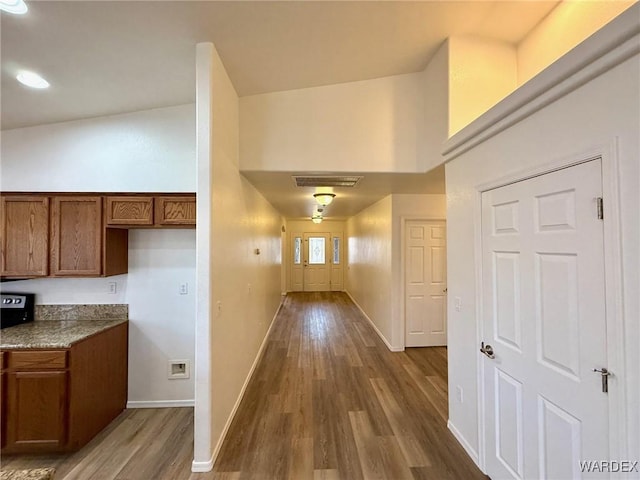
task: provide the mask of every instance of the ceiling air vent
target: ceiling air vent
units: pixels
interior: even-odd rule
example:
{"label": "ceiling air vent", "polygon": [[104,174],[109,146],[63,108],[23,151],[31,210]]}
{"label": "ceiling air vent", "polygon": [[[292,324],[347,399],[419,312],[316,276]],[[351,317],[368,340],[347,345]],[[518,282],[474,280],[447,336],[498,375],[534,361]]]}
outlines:
{"label": "ceiling air vent", "polygon": [[364,177],[360,176],[292,176],[296,186],[301,187],[353,187]]}

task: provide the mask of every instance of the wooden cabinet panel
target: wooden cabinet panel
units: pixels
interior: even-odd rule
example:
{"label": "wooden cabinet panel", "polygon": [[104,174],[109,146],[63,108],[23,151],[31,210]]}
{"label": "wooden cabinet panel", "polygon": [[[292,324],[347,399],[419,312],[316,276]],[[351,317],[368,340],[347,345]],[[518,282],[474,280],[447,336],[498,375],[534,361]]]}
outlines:
{"label": "wooden cabinet panel", "polygon": [[172,196],[158,196],[156,199],[156,204],[155,223],[159,225],[195,225],[196,221],[196,201],[195,196],[186,196],[182,197]]}
{"label": "wooden cabinet panel", "polygon": [[2,196],[0,203],[0,276],[44,276],[48,275],[49,200],[47,196]]}
{"label": "wooden cabinet panel", "polygon": [[126,408],[128,383],[127,379],[128,371],[128,324],[121,324],[113,328],[75,344],[72,348],[70,361],[70,390],[72,394],[69,412],[69,450],[76,450],[88,442]]}
{"label": "wooden cabinet panel", "polygon": [[106,221],[107,225],[153,225],[153,197],[137,196],[108,196],[106,199]]}
{"label": "wooden cabinet panel", "polygon": [[8,353],[8,368],[27,370],[64,369],[67,365],[67,352],[63,350],[16,350]]}
{"label": "wooden cabinet panel", "polygon": [[12,451],[49,451],[61,449],[66,444],[67,432],[67,412],[68,408],[67,395],[68,371],[55,371],[37,372],[6,372],[7,379],[6,418],[6,448]]}
{"label": "wooden cabinet panel", "polygon": [[6,403],[5,396],[6,392],[6,388],[5,384],[6,380],[6,375],[4,371],[0,375],[0,439],[0,448],[4,449],[6,442],[6,410],[5,412]]}
{"label": "wooden cabinet panel", "polygon": [[53,197],[51,201],[51,233],[50,268],[52,276],[99,276],[101,272],[102,253],[101,244],[103,235],[102,224],[102,197],[84,197],[70,196],[68,197]]}

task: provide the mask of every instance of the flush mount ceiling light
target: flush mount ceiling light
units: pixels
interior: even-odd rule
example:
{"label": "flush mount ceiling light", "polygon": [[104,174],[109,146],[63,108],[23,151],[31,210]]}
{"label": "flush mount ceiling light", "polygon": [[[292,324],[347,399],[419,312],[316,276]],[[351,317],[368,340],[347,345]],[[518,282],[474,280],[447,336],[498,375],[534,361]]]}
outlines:
{"label": "flush mount ceiling light", "polygon": [[28,10],[26,3],[22,0],[0,0],[0,10],[3,11],[14,14],[25,14]]}
{"label": "flush mount ceiling light", "polygon": [[320,205],[325,206],[329,205],[332,202],[336,195],[332,193],[315,193],[313,196]]}
{"label": "flush mount ceiling light", "polygon": [[33,72],[27,71],[22,71],[16,77],[19,82],[26,86],[33,88],[40,89],[44,89],[49,87],[51,85],[44,78],[37,74]]}
{"label": "flush mount ceiling light", "polygon": [[311,217],[312,222],[316,224],[318,224],[322,222],[323,218],[321,215],[315,215]]}

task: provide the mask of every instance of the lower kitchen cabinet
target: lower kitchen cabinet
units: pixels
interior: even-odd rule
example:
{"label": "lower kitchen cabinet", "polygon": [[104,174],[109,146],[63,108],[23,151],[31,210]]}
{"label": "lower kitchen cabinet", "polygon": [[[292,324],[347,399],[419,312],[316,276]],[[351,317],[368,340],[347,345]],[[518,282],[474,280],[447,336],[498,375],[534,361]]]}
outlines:
{"label": "lower kitchen cabinet", "polygon": [[11,446],[16,449],[24,448],[30,451],[47,451],[63,449],[66,443],[67,433],[67,415],[68,371],[24,371],[7,373],[7,393],[6,406],[7,410],[6,445]]}
{"label": "lower kitchen cabinet", "polygon": [[86,444],[125,409],[127,396],[127,359],[128,323],[123,323],[84,339],[64,349],[15,349],[3,351],[1,356],[3,360],[2,411],[2,453],[34,453],[75,451]]}

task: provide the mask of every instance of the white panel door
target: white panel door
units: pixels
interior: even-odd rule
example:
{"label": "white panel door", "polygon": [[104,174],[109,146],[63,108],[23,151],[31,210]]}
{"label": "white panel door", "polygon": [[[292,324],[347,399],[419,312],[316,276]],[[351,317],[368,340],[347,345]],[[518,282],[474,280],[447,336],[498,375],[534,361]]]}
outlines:
{"label": "white panel door", "polygon": [[488,475],[494,479],[566,479],[589,478],[589,474],[581,472],[580,461],[609,459],[608,399],[602,389],[601,376],[592,369],[606,367],[606,327],[604,295],[603,225],[597,214],[597,199],[602,193],[601,162],[596,160],[482,193],[483,278],[483,319],[484,341],[492,346],[496,359],[481,355],[484,365],[486,466]]}
{"label": "white panel door", "polygon": [[329,261],[329,241],[330,235],[327,233],[304,233],[304,291],[329,291],[331,287],[330,284],[330,275],[331,271]]}
{"label": "white panel door", "polygon": [[444,221],[407,220],[405,226],[405,347],[443,346],[447,344],[446,323],[446,229]]}

